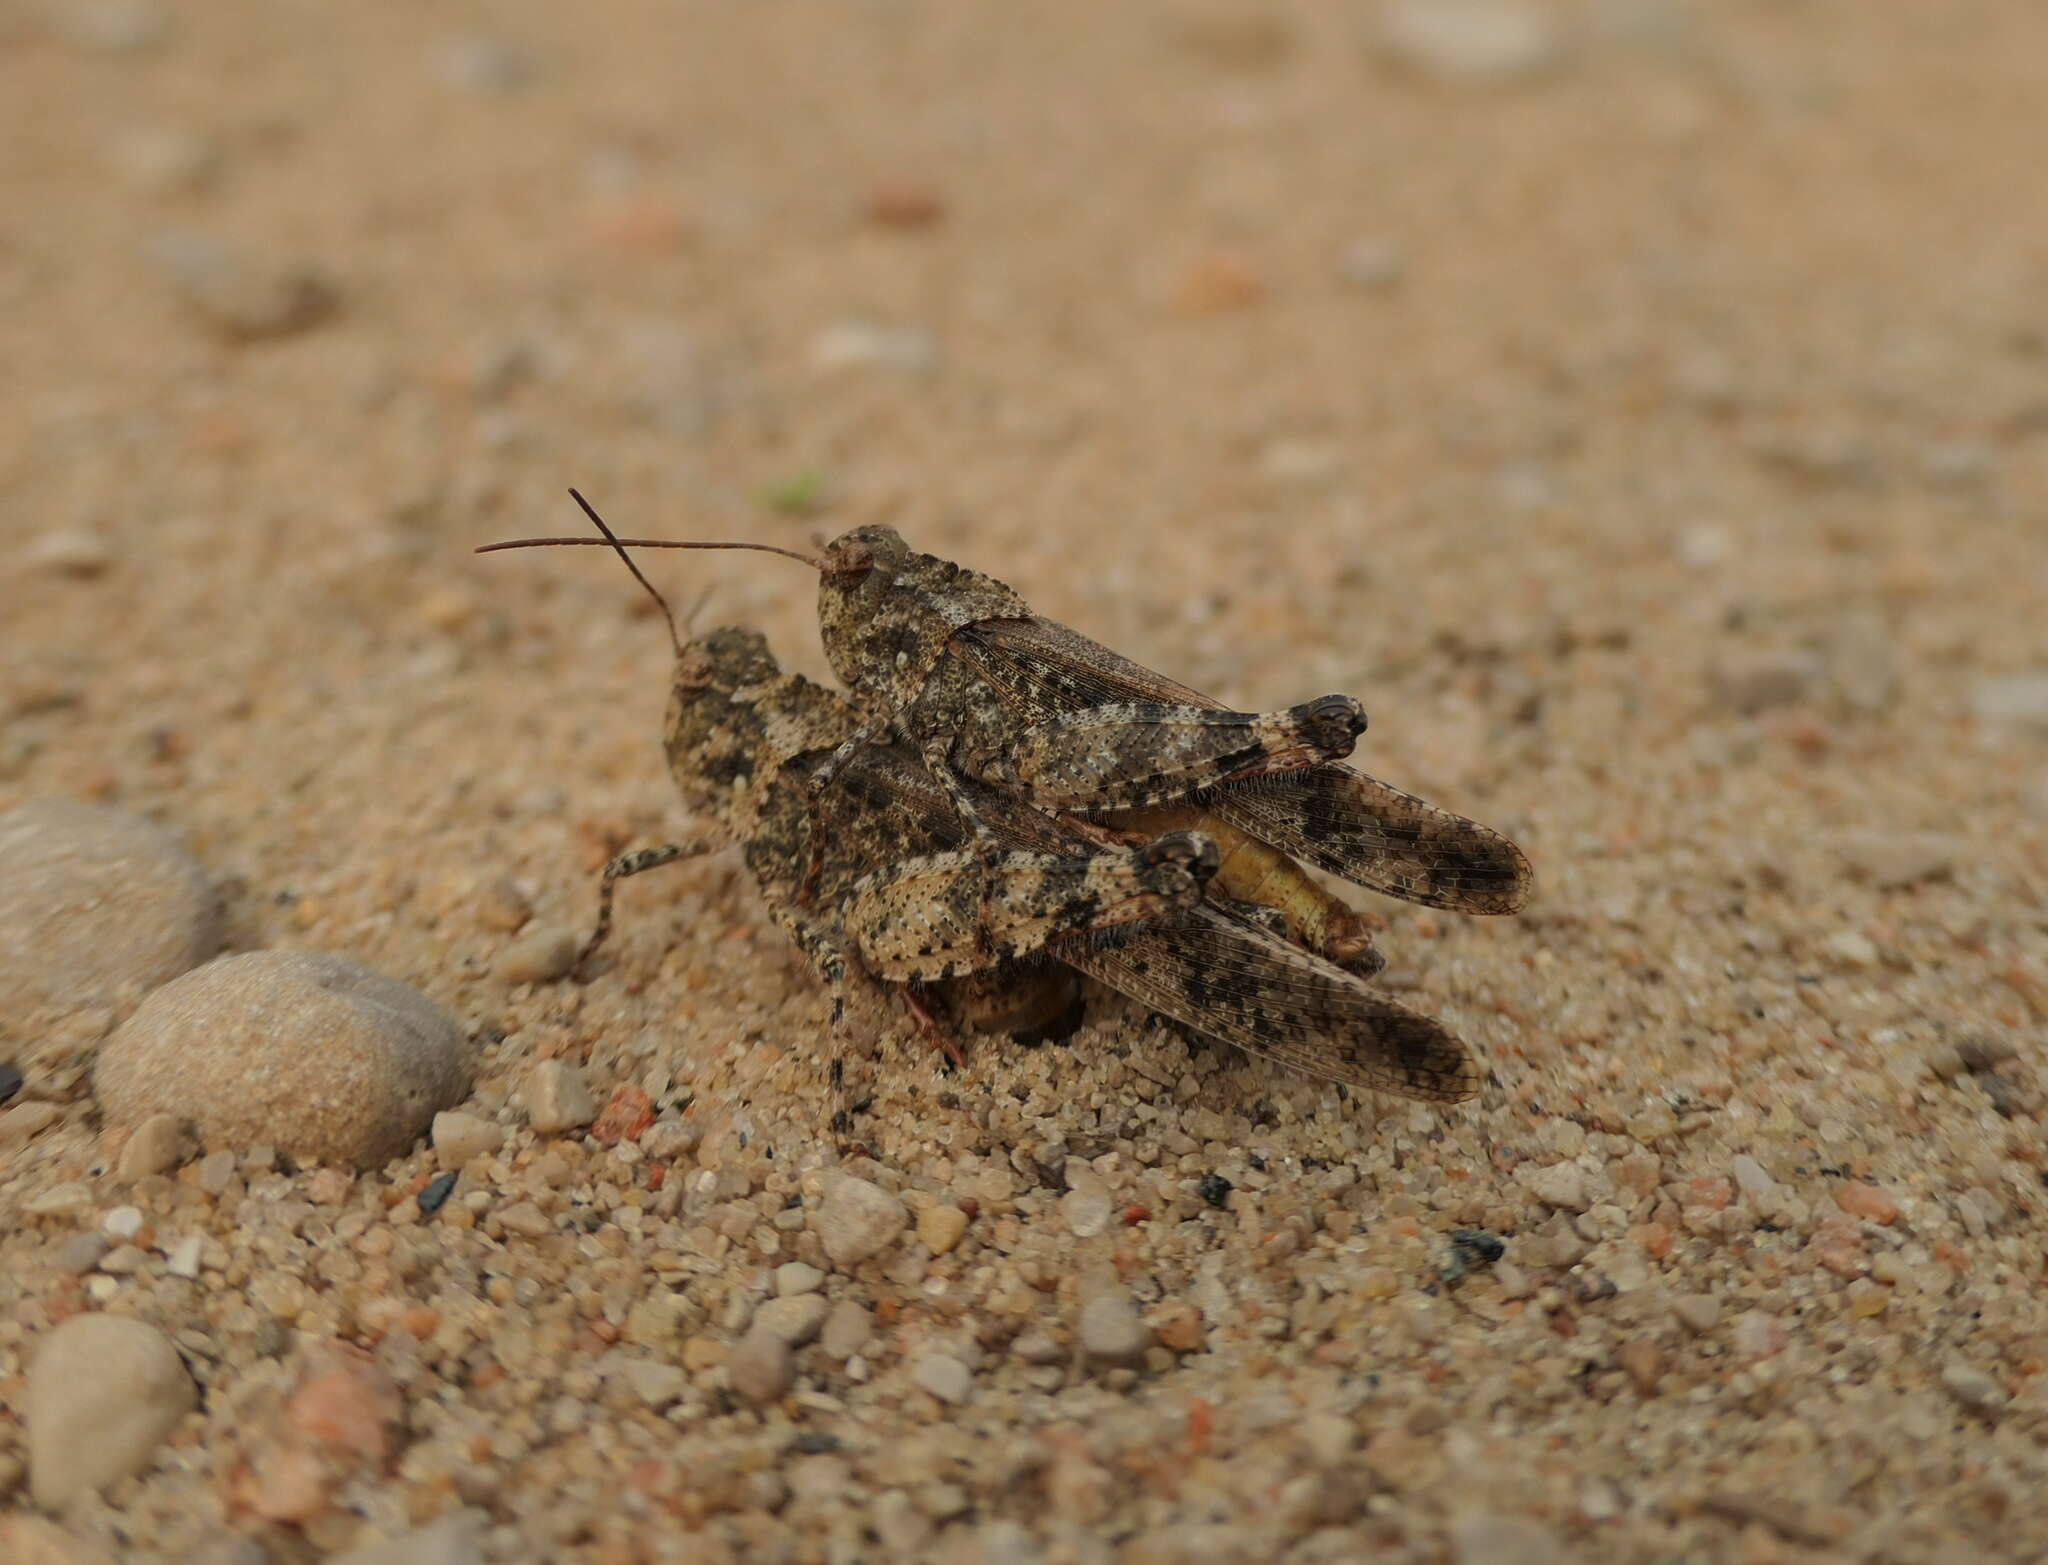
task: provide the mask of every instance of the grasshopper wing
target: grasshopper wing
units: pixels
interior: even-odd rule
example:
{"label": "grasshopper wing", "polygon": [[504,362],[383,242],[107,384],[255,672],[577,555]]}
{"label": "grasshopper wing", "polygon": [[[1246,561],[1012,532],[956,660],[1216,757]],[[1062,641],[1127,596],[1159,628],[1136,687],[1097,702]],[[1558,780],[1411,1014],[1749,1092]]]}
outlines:
{"label": "grasshopper wing", "polygon": [[1204,904],[1178,920],[1116,940],[1078,936],[1054,942],[1052,953],[1093,978],[1194,1029],[1303,1072],[1347,1085],[1425,1101],[1457,1103],[1473,1096],[1479,1084],[1469,1048],[1438,1022],[1385,998],[1357,978],[1220,904]]}
{"label": "grasshopper wing", "polygon": [[[1531,876],[1527,859],[1511,841],[1483,825],[1435,806],[1340,763],[1332,762],[1212,788],[1200,800],[1221,819],[1332,874],[1396,898],[1466,913],[1503,914],[1518,911],[1527,900]],[[1037,618],[984,621],[955,634],[954,645],[1013,708],[1036,721],[1083,708],[1138,701],[1213,708],[1214,701],[1053,622]]]}
{"label": "grasshopper wing", "polygon": [[1412,902],[1473,914],[1511,914],[1526,904],[1531,878],[1529,863],[1516,844],[1486,826],[1433,805],[1342,764],[1331,763],[1211,791],[1203,802],[1217,817],[1317,867],[1374,890]]}

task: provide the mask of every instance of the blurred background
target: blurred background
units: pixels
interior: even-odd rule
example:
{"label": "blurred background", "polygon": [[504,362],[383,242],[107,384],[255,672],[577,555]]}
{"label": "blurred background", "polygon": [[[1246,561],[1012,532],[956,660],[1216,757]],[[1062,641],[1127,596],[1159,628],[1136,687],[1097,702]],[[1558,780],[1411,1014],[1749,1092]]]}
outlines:
{"label": "blurred background", "polygon": [[[509,942],[572,951],[608,855],[685,828],[659,749],[670,653],[644,595],[602,551],[473,555],[485,540],[582,531],[574,483],[626,534],[807,543],[869,521],[1012,582],[1040,610],[1237,707],[1353,691],[1372,714],[1357,764],[1519,840],[1539,878],[1524,916],[1471,921],[1382,901],[1387,986],[1471,1040],[1488,1080],[1472,1108],[1373,1112],[1263,1063],[1198,1055],[1124,1011],[1066,1053],[985,1045],[942,1093],[922,1044],[885,1058],[863,1134],[931,1185],[973,1146],[1008,1193],[1014,1148],[1058,1138],[1019,1219],[1042,1279],[1075,1280],[1047,1168],[1120,1135],[1134,1101],[1219,1169],[1342,1197],[1326,1231],[1216,1207],[1185,1159],[1161,1174],[1187,1220],[1111,1232],[1214,1313],[1221,1347],[1139,1386],[1158,1422],[1101,1421],[1108,1525],[1086,1466],[990,1459],[947,1517],[1087,1541],[1165,1514],[1231,1522],[1258,1558],[1308,1456],[1291,1434],[1320,1397],[1380,1398],[1334,1445],[1371,1438],[1325,1559],[1383,1546],[1436,1561],[1442,1516],[1474,1502],[1545,1520],[1452,1548],[1463,1565],[1563,1558],[1550,1523],[1609,1558],[1771,1561],[1990,1559],[1982,1539],[2036,1533],[2044,1407],[2039,1238],[2048,952],[2048,10],[2036,0],[1146,0],[978,8],[932,0],[446,1],[16,0],[0,14],[0,803],[109,799],[173,825],[226,896],[229,946],[334,950],[420,987],[476,1044],[478,1113],[515,1122],[533,1061],[567,1057],[708,1123],[691,1200],[751,1189],[709,1177],[727,1142],[820,1158],[825,1000],[729,854],[629,888],[604,975],[553,984]],[[640,1410],[583,1440],[583,1338],[547,1363],[514,1313],[518,1403],[563,1433],[478,1475],[475,1446],[449,1444],[460,1494],[519,1517],[582,1489],[551,1537],[611,1528],[626,1431],[669,1458],[672,1428]],[[644,565],[701,624],[757,624],[792,666],[824,673],[806,572],[767,555],[647,555]],[[881,1453],[993,1450],[1011,1393],[936,1425],[890,1381],[852,1390],[849,1439]],[[170,1550],[216,1506],[195,1446],[107,1527]],[[486,1235],[401,1249],[445,1269],[419,1289],[472,1320]],[[1439,1288],[1448,1223],[1512,1235],[1514,1272]],[[80,1104],[43,1173],[99,1177],[77,1062],[30,1088]],[[746,1416],[697,1429],[682,1466],[768,1452]],[[423,1188],[423,1153],[361,1188],[380,1213]],[[1173,1451],[1200,1458],[1217,1407],[1227,1434],[1173,1510]],[[962,1304],[1014,1238],[977,1223]],[[385,1520],[443,1502],[403,1477],[376,1490]],[[523,1176],[552,1201],[581,1175],[550,1149]],[[68,1252],[21,1228],[23,1291]],[[457,1399],[460,1377],[422,1370],[408,1398]],[[795,1559],[820,1536],[798,1509],[777,1533]],[[193,1295],[193,1312],[244,1308],[238,1283]],[[66,1040],[29,1018],[33,1070]],[[60,1019],[94,1046],[110,1012]]]}
{"label": "blurred background", "polygon": [[[2048,445],[2048,199],[2038,87],[2048,19],[2023,0],[1876,8],[1846,0],[1323,0],[1034,6],[1027,18],[934,3],[271,5],[82,0],[12,8],[0,33],[0,342],[6,347],[7,791],[79,791],[168,807],[259,883],[300,885],[438,835],[448,856],[556,849],[583,812],[607,841],[669,812],[654,752],[666,663],[631,582],[601,553],[471,557],[475,542],[581,526],[562,491],[578,483],[623,532],[803,542],[872,520],[1012,581],[1043,610],[1229,701],[1256,706],[1353,689],[1373,712],[1367,766],[1523,836],[1554,890],[1624,903],[1704,857],[1797,852],[1815,822],[2038,835],[2043,801],[2042,480]],[[666,556],[649,566],[707,620],[760,623],[792,664],[823,671],[802,569],[764,556]],[[244,936],[279,915],[248,899]]]}

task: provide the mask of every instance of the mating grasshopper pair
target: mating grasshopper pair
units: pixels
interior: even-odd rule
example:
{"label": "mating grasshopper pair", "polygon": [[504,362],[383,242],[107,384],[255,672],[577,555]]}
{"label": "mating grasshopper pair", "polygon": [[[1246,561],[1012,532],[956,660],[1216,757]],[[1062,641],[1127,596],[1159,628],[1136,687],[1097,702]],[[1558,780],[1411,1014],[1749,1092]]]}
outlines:
{"label": "mating grasshopper pair", "polygon": [[[1528,864],[1506,838],[1340,765],[1366,723],[1357,702],[1336,695],[1267,715],[1232,712],[1036,614],[1004,583],[909,548],[890,528],[863,527],[832,541],[820,560],[779,548],[819,570],[821,626],[832,667],[876,712],[779,668],[757,635],[728,629],[682,645],[668,718],[669,763],[685,799],[713,822],[703,841],[627,854],[607,867],[593,951],[608,927],[615,880],[710,847],[739,843],[769,906],[833,987],[835,1019],[848,982],[903,983],[915,1014],[936,1031],[918,987],[947,985],[958,1013],[1024,1008],[1049,971],[1019,959],[1050,956],[1206,1034],[1329,1079],[1428,1100],[1461,1101],[1477,1084],[1469,1050],[1438,1023],[1382,997],[1363,981],[1379,968],[1362,920],[1305,873],[1294,857],[1397,897],[1473,913],[1513,912],[1527,896]],[[721,547],[619,539],[584,505],[604,536],[488,545],[611,544],[658,601],[624,547]]]}

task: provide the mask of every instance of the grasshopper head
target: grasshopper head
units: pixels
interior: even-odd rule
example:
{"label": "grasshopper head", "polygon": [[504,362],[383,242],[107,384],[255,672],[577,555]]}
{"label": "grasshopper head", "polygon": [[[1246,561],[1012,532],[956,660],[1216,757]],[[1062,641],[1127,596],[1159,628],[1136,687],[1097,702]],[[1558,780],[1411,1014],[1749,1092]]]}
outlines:
{"label": "grasshopper head", "polygon": [[759,632],[728,626],[688,641],[679,650],[665,728],[670,771],[688,807],[729,823],[741,792],[765,766],[765,723],[754,693],[782,678],[779,666]]}

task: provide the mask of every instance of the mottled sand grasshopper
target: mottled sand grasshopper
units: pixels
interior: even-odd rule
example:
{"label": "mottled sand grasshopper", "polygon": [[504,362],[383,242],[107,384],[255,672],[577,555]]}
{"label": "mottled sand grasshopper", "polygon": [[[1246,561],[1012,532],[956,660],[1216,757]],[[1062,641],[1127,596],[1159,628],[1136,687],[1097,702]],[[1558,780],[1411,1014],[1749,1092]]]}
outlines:
{"label": "mottled sand grasshopper", "polygon": [[[843,765],[862,746],[891,732],[920,755],[975,829],[984,856],[994,850],[966,781],[994,784],[1036,806],[1141,840],[1163,831],[1197,829],[1219,840],[1225,855],[1214,891],[1277,909],[1302,945],[1366,976],[1381,966],[1363,919],[1304,872],[1296,859],[1389,896],[1466,913],[1511,914],[1525,903],[1531,875],[1523,853],[1502,835],[1338,763],[1365,727],[1364,711],[1349,697],[1329,696],[1272,714],[1237,713],[1040,615],[1004,582],[913,550],[890,528],[871,525],[842,534],[815,557],[771,546],[625,540],[636,547],[748,547],[791,556],[819,571],[821,632],[832,667],[871,712],[834,764]],[[600,544],[601,538],[527,540],[532,544]]]}
{"label": "mottled sand grasshopper", "polygon": [[[1460,1101],[1477,1086],[1468,1049],[1437,1022],[1379,996],[1355,975],[1286,938],[1268,907],[1198,893],[1214,867],[1214,847],[1201,833],[1175,832],[1136,848],[1104,845],[1100,833],[1039,811],[1009,791],[967,777],[935,778],[920,755],[892,743],[846,744],[866,726],[847,699],[778,667],[757,634],[729,629],[677,646],[677,672],[667,726],[670,765],[686,801],[710,819],[704,839],[625,855],[607,867],[593,951],[609,926],[611,894],[617,879],[717,846],[738,843],[769,907],[838,995],[848,983],[895,978],[928,1028],[918,986],[974,974],[964,997],[970,1011],[1042,1010],[1047,968],[1018,959],[1034,953],[1059,960],[1194,1030],[1331,1080],[1436,1101]],[[972,818],[995,847],[968,851]]]}

